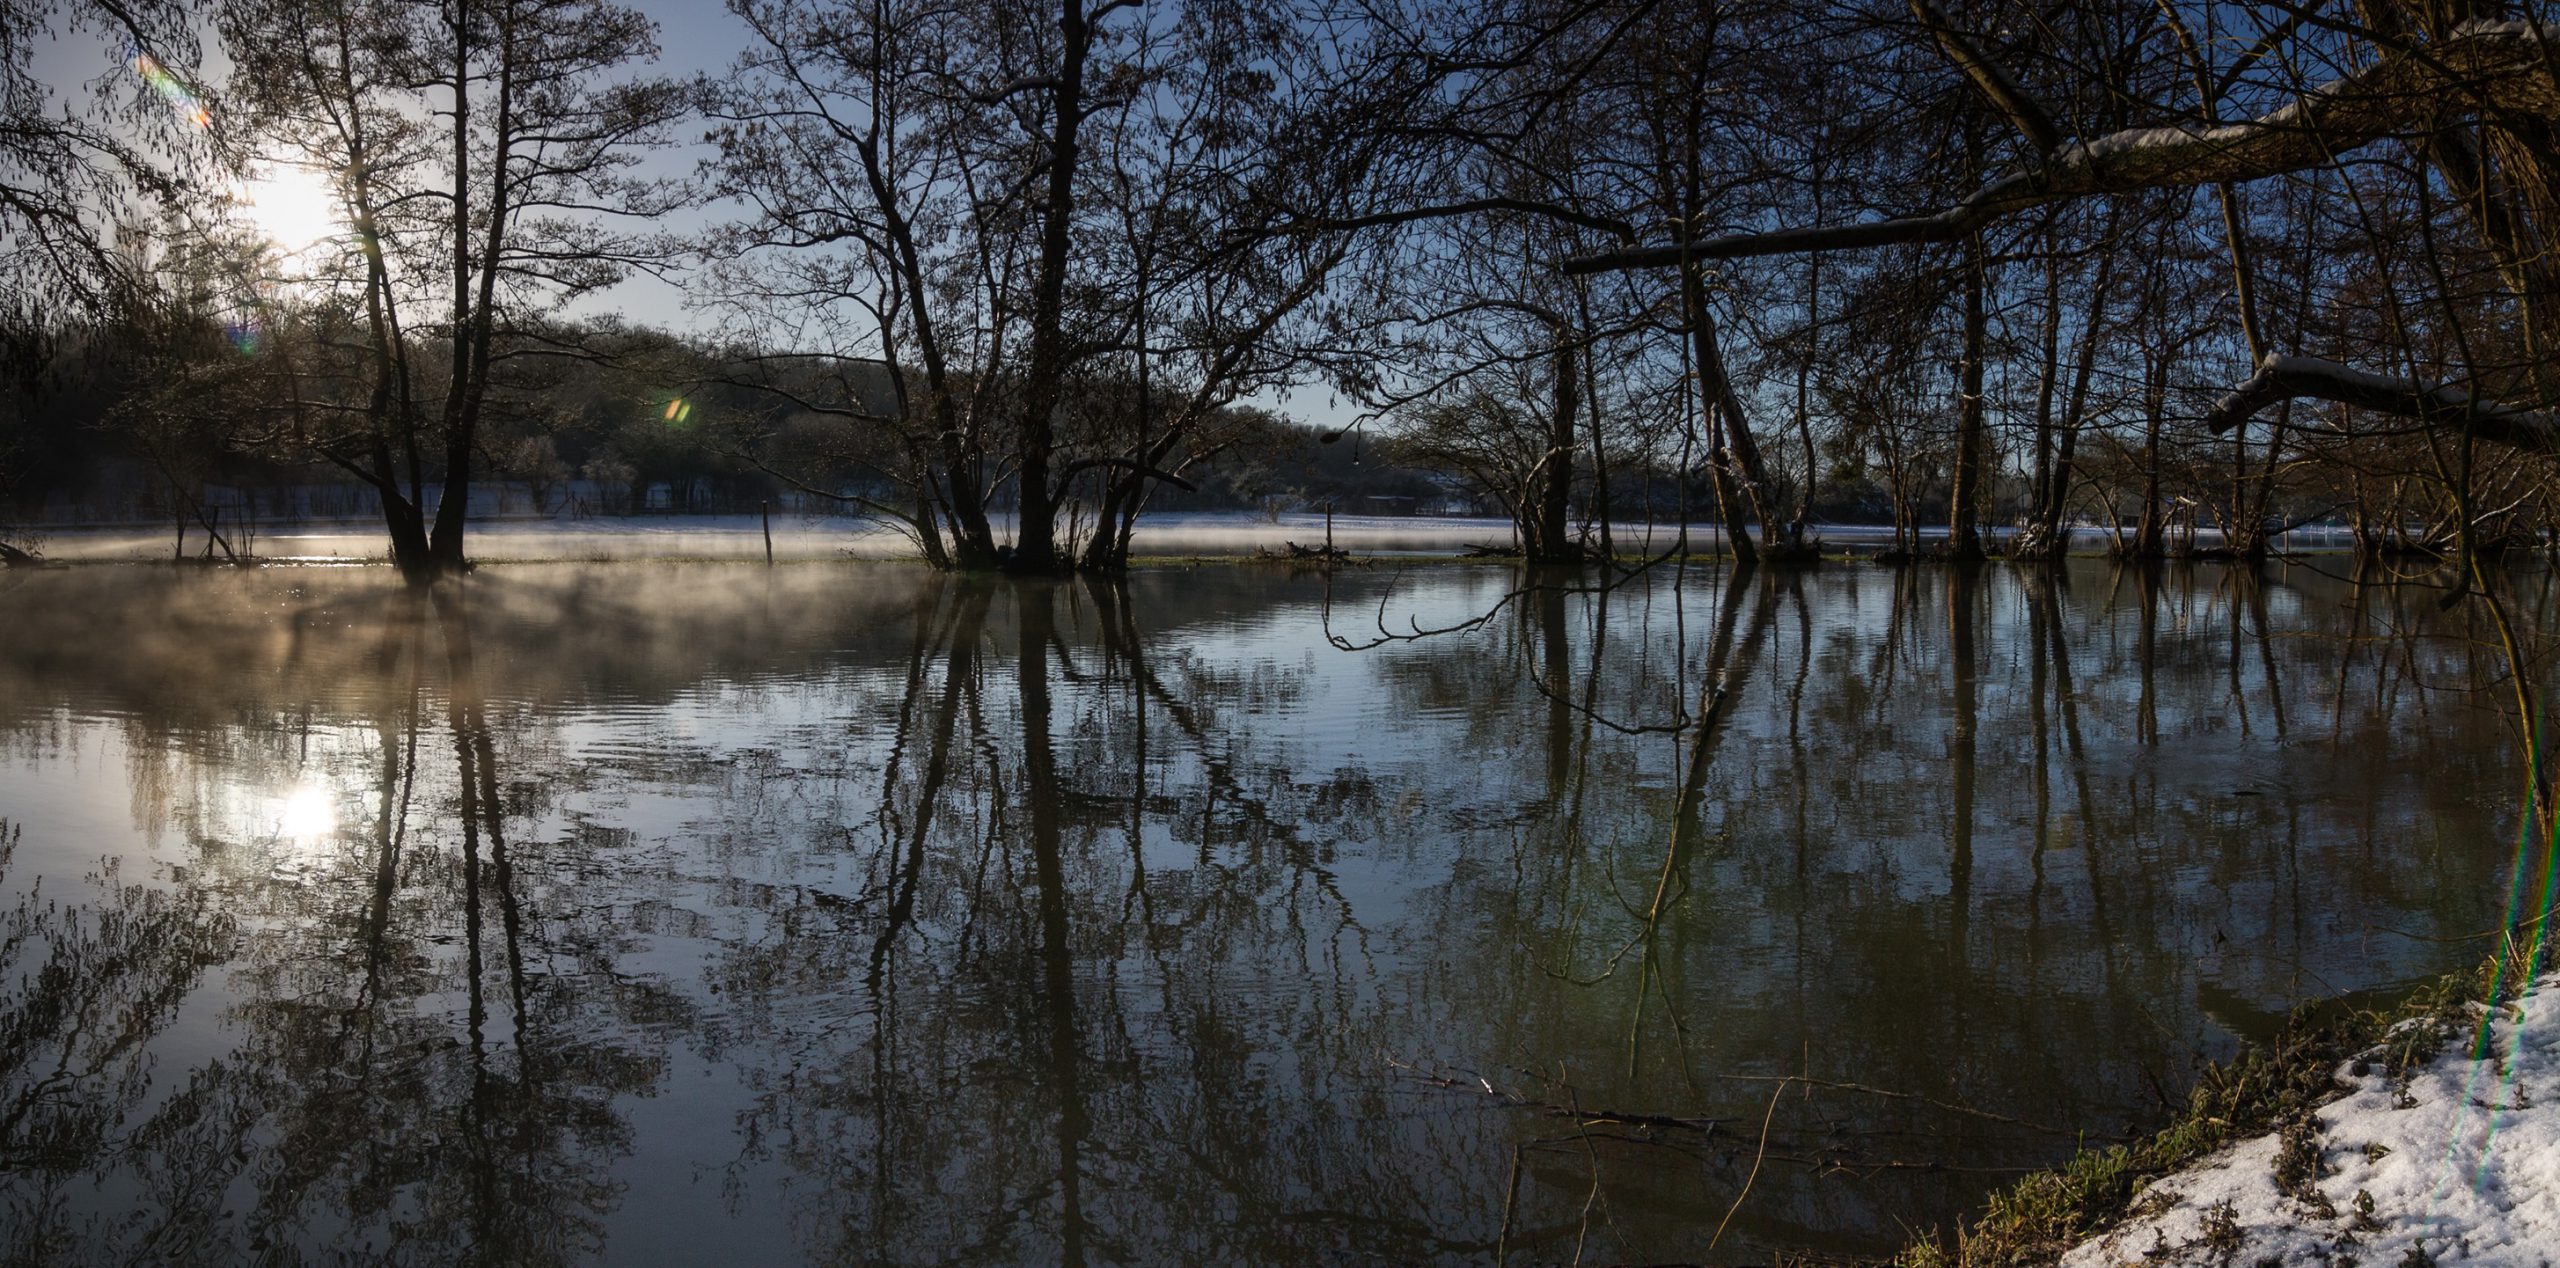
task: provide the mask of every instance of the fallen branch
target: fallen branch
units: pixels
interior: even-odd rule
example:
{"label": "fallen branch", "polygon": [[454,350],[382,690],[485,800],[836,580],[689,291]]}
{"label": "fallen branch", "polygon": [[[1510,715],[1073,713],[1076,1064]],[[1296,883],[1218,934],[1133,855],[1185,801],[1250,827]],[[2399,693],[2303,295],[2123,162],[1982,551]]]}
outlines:
{"label": "fallen branch", "polygon": [[2057,146],[2040,159],[1983,186],[1951,208],[1930,214],[1856,224],[1794,228],[1571,257],[1562,266],[1568,275],[1675,266],[1701,261],[1958,240],[2002,217],[2037,206],[2100,195],[2254,180],[2326,166],[2339,157],[2391,136],[2434,133],[2448,104],[2548,119],[2560,116],[2560,92],[2545,62],[2546,41],[2560,35],[2533,22],[2467,23],[2443,40],[2423,46],[2385,50],[2370,66],[2303,92],[2293,103],[2255,119],[2216,125],[2194,124],[2130,129]]}
{"label": "fallen branch", "polygon": [[2085,1138],[2090,1135],[2084,1128],[2061,1128],[1914,1093],[1904,1092],[1858,1083],[1815,1079],[1804,1075],[1780,1075],[1766,1076],[1727,1074],[1720,1077],[1740,1082],[1773,1082],[1783,1086],[1790,1083],[1828,1090],[1854,1092],[1888,1099],[1914,1102],[1945,1111],[2055,1135]]}
{"label": "fallen branch", "polygon": [[1330,546],[1317,547],[1302,545],[1293,541],[1284,541],[1285,553],[1264,552],[1265,557],[1295,561],[1307,561],[1344,562],[1352,559],[1349,550]]}
{"label": "fallen branch", "polygon": [[1561,1103],[1528,1095],[1520,1091],[1501,1089],[1482,1076],[1470,1072],[1463,1078],[1428,1073],[1390,1057],[1387,1063],[1425,1085],[1439,1089],[1475,1091],[1507,1107],[1533,1110],[1547,1117],[1575,1119],[1581,1127],[1613,1125],[1696,1132],[1712,1137],[1728,1118],[1671,1115],[1583,1108],[1577,1102]]}
{"label": "fallen branch", "polygon": [[2223,434],[2271,405],[2290,399],[2312,399],[2333,402],[2435,425],[2456,425],[2483,439],[2534,452],[2560,453],[2560,418],[2550,413],[2481,399],[2458,387],[2365,372],[2336,362],[2303,356],[2269,355],[2255,372],[2214,404],[2204,418],[2209,431]]}

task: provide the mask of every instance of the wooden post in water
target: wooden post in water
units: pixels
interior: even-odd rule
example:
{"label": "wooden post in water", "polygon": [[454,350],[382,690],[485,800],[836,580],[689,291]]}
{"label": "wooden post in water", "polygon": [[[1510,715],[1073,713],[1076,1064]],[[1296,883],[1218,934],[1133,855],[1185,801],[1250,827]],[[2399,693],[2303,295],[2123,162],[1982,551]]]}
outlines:
{"label": "wooden post in water", "polygon": [[770,521],[770,499],[760,502],[766,562],[770,567],[773,563],[773,548]]}
{"label": "wooden post in water", "polygon": [[1334,549],[1334,534],[1333,525],[1335,505],[1333,498],[1328,498],[1327,507],[1327,530],[1325,542],[1325,552],[1329,559]]}

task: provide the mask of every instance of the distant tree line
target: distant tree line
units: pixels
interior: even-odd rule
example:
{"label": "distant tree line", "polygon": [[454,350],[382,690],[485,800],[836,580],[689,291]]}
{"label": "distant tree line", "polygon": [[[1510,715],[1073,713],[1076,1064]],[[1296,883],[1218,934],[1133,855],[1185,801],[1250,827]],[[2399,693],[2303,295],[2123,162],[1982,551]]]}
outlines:
{"label": "distant tree line", "polygon": [[[481,513],[575,517],[655,512],[744,513],[780,508],[914,524],[895,449],[830,401],[877,399],[881,367],[722,361],[705,345],[659,331],[583,322],[560,330],[590,355],[526,361],[495,383],[474,448],[473,485]],[[166,321],[98,323],[54,340],[41,373],[13,385],[15,413],[0,521],[31,525],[157,520],[173,526],[181,555],[246,552],[232,528],[254,533],[256,520],[382,516],[373,488],[350,478],[290,426],[295,384],[272,371],[298,354],[276,346],[307,331],[233,325],[198,313]],[[1248,404],[1221,410],[1221,449],[1153,503],[1161,509],[1271,513],[1337,507],[1346,512],[1479,512],[1500,502],[1408,445],[1327,445],[1318,430]],[[417,501],[433,505],[443,488],[431,462]],[[997,488],[991,506],[1010,514],[1009,488]]]}
{"label": "distant tree line", "polygon": [[[1272,0],[731,1],[747,51],[729,72],[686,82],[652,74],[652,24],[608,0],[223,0],[200,30],[190,5],[76,0],[0,21],[0,347],[11,371],[0,462],[22,507],[111,454],[159,484],[174,519],[214,473],[328,470],[371,491],[393,559],[421,579],[459,568],[474,483],[683,479],[826,499],[905,526],[926,558],[949,568],[1120,569],[1146,507],[1257,504],[1286,492],[1237,482],[1304,441],[1251,404],[1297,388],[1348,401],[1359,421],[1316,440],[1409,473],[1416,500],[1447,491],[1414,471],[1454,473],[1544,561],[1611,552],[1614,519],[1711,517],[1746,559],[1810,554],[1827,519],[1889,520],[1902,550],[2051,558],[2081,523],[2137,558],[2199,546],[2256,558],[2285,524],[2331,519],[2367,548],[2474,557],[2551,536],[2560,205],[2560,66],[2542,5],[2375,0],[2332,6],[1897,0],[1479,0],[1461,5]],[[280,162],[322,176],[345,232],[289,261],[222,210],[226,180]],[[115,111],[66,115],[29,68],[49,33],[123,50],[138,79]],[[678,280],[713,333],[679,338],[596,315],[607,287],[641,273]],[[234,69],[220,85],[187,80],[209,34]]]}

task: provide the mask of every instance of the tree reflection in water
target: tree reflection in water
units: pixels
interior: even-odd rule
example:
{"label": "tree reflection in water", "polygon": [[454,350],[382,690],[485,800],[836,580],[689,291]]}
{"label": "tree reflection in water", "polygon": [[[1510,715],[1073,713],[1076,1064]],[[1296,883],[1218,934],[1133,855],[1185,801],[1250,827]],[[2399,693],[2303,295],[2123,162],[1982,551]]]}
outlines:
{"label": "tree reflection in water", "polygon": [[[188,1112],[219,1093],[221,1074],[201,1073],[175,1095],[180,1112],[151,1114],[148,1107],[171,1094],[153,1086],[148,1041],[169,1022],[209,965],[221,963],[234,936],[233,922],[210,907],[202,891],[170,891],[125,881],[112,860],[99,872],[68,885],[28,884],[0,920],[0,966],[9,972],[12,989],[0,1011],[0,1172],[10,1179],[1,1211],[14,1263],[62,1262],[119,1231],[142,1243],[185,1247],[206,1241],[212,1200],[229,1176],[221,1158],[232,1142],[216,1121],[194,1121]],[[126,1230],[102,1213],[73,1210],[78,1182],[102,1157],[146,1156],[131,1190],[155,1209]],[[25,825],[0,819],[0,881],[18,882]]]}
{"label": "tree reflection in water", "polygon": [[[2398,982],[2470,955],[2448,938],[2492,925],[2499,866],[2508,757],[2478,633],[2421,594],[2290,570],[2066,570],[1667,571],[1604,595],[1574,572],[1287,576],[1240,568],[1143,572],[1125,584],[967,581],[889,568],[497,568],[423,600],[371,572],[170,573],[106,568],[11,579],[19,621],[0,641],[0,942],[14,984],[0,1023],[0,1213],[19,1261],[644,1262],[656,1258],[1094,1262],[1705,1258],[1749,1258],[1777,1248],[1867,1251],[1960,1213],[2004,1173],[2151,1120],[2193,1065],[2306,997]],[[1326,641],[1323,613],[1374,610],[1405,627],[1461,624],[1517,590],[1507,614],[1454,635],[1346,652]],[[293,787],[333,789],[334,830],[280,834],[273,803]]]}

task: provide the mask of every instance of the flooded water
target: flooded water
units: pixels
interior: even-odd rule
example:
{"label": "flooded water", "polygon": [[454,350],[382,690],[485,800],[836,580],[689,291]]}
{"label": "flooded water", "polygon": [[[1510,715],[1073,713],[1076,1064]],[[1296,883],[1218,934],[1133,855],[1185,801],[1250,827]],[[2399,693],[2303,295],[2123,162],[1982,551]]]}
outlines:
{"label": "flooded water", "polygon": [[2159,1122],[2196,1068],[2305,1000],[2386,987],[2474,961],[2500,915],[2518,772],[2492,632],[2427,589],[2351,585],[2318,568],[2121,570],[2087,561],[2063,574],[1833,566],[1807,574],[1663,570],[1608,595],[1494,566],[1300,573],[1249,565],[1141,571],[1126,586],[958,581],[891,564],[495,566],[426,601],[379,569],[84,568],[0,578],[0,1241],[22,1262],[1366,1262],[1763,1261],[1777,1248],[1872,1253],[1964,1216],[2013,1172]]}

